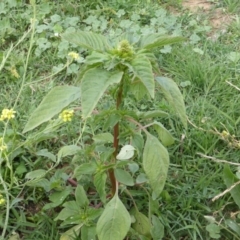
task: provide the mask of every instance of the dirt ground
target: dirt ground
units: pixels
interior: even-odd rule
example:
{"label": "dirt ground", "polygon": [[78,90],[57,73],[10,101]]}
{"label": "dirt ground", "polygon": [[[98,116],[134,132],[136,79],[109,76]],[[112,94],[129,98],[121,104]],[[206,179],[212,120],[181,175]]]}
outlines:
{"label": "dirt ground", "polygon": [[231,22],[233,18],[233,17],[221,8],[216,8],[216,4],[210,2],[206,0],[183,0],[183,4],[182,2],[183,7],[189,9],[190,11],[195,13],[200,11],[205,13],[209,15],[209,21],[211,25],[215,31],[218,30],[225,31],[227,27]]}

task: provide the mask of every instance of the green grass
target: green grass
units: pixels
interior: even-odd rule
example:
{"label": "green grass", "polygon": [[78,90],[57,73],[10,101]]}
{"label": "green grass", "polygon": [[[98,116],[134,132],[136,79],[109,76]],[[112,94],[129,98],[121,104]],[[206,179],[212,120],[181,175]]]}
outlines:
{"label": "green grass", "polygon": [[[170,76],[177,82],[184,96],[188,117],[195,126],[189,125],[187,130],[183,129],[177,117],[173,115],[164,121],[166,127],[171,128],[176,140],[175,144],[169,148],[171,163],[167,183],[160,199],[152,204],[165,228],[164,239],[181,239],[202,240],[211,239],[206,229],[208,222],[203,216],[214,216],[217,222],[222,223],[221,239],[239,239],[240,235],[224,221],[230,218],[230,214],[239,210],[229,193],[212,203],[212,198],[226,189],[223,179],[223,165],[202,157],[197,153],[201,153],[234,162],[239,162],[239,149],[230,148],[221,138],[212,132],[216,129],[220,132],[226,129],[238,138],[240,134],[239,128],[240,96],[238,91],[225,82],[228,81],[239,86],[239,60],[233,61],[229,53],[239,54],[239,19],[234,20],[229,27],[228,31],[214,42],[207,38],[208,29],[201,31],[204,27],[195,15],[172,16],[162,10],[160,4],[154,1],[145,6],[144,1],[100,1],[94,4],[89,1],[78,4],[70,0],[66,2],[59,0],[57,4],[47,1],[43,1],[37,5],[37,16],[38,20],[37,31],[34,37],[33,50],[30,55],[26,78],[26,82],[16,107],[17,115],[16,119],[8,133],[9,139],[25,141],[21,132],[29,116],[53,86],[74,83],[77,76],[78,64],[72,65],[68,71],[66,69],[51,77],[53,67],[60,69],[66,62],[66,56],[69,51],[75,50],[80,52],[85,57],[87,53],[83,50],[62,42],[61,38],[53,34],[72,28],[101,32],[108,34],[112,34],[113,40],[125,31],[124,24],[130,24],[133,32],[161,31],[168,33],[181,32],[187,39],[186,43],[172,47],[169,53],[156,52],[159,62],[160,68],[165,76]],[[42,210],[42,206],[49,201],[48,194],[38,188],[23,186],[25,173],[43,167],[50,167],[51,162],[36,155],[37,150],[47,148],[56,154],[58,147],[73,142],[78,138],[79,127],[76,122],[59,131],[59,135],[35,145],[30,145],[28,151],[21,148],[10,163],[15,173],[14,178],[10,181],[10,171],[1,170],[10,190],[10,198],[20,200],[14,206],[10,213],[7,231],[8,238],[13,230],[23,239],[36,239],[40,240],[53,239],[59,239],[61,233],[67,230],[60,227],[60,222],[53,221],[61,208],[46,211]],[[6,54],[11,45],[16,43],[29,27],[30,18],[33,14],[31,6],[23,1],[12,1],[5,3],[0,3],[3,18],[0,34],[0,59]],[[30,34],[14,49],[0,73],[1,84],[0,95],[0,109],[13,106],[20,87],[30,40]],[[158,94],[155,101],[151,102],[146,101],[134,107],[141,109],[162,107],[164,111],[169,107]],[[224,0],[217,3],[232,12],[239,7],[239,1],[229,0]],[[65,171],[72,171],[75,163],[71,159],[67,159],[59,166]],[[136,203],[143,210],[148,200],[140,196]],[[10,67],[15,67],[21,78],[15,78],[10,71]],[[4,208],[0,208],[0,226],[3,227],[4,215]],[[94,130],[89,125],[84,136],[86,140]],[[15,172],[21,162],[25,167]],[[159,8],[159,18],[154,15]],[[192,41],[196,33],[199,38]],[[234,222],[239,223],[239,218],[235,218]],[[2,125],[0,125],[0,135],[2,135]],[[31,204],[36,208],[36,212],[31,208]],[[89,184],[88,179],[84,179],[85,183]],[[101,28],[105,23],[110,25]],[[173,1],[175,5],[181,1]],[[162,15],[163,22],[159,23]],[[53,176],[54,170],[48,177]],[[141,30],[137,27],[142,24]],[[138,190],[139,196],[142,190]],[[9,185],[12,180],[13,186]]]}

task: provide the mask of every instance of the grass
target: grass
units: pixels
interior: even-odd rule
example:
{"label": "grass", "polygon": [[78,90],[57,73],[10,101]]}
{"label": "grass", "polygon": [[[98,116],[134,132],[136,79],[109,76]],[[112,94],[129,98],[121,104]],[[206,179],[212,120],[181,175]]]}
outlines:
{"label": "grass", "polygon": [[[221,239],[240,239],[238,231],[230,226],[226,220],[230,219],[238,223],[239,218],[231,218],[231,214],[240,210],[229,194],[212,203],[212,198],[226,189],[223,179],[223,165],[202,157],[198,153],[204,154],[229,161],[238,162],[239,149],[230,147],[216,133],[216,128],[219,132],[226,130],[238,138],[240,134],[238,125],[240,120],[239,93],[236,89],[230,86],[226,81],[239,85],[239,59],[234,62],[229,53],[239,54],[238,40],[239,36],[239,22],[237,17],[233,20],[226,33],[222,35],[214,42],[208,38],[208,29],[200,31],[203,27],[199,21],[197,15],[190,15],[185,12],[179,17],[172,16],[168,17],[156,1],[150,3],[146,7],[142,1],[111,1],[92,3],[85,1],[80,6],[70,0],[66,2],[59,0],[57,6],[49,1],[43,1],[37,5],[37,16],[38,20],[37,31],[34,37],[34,45],[29,60],[25,84],[16,108],[18,113],[17,118],[7,135],[13,142],[17,139],[25,140],[21,132],[29,116],[49,90],[54,86],[74,82],[77,75],[78,65],[76,64],[50,77],[53,69],[60,69],[66,62],[66,56],[69,51],[76,50],[76,47],[65,43],[56,35],[69,28],[77,28],[98,31],[113,35],[113,40],[118,35],[123,33],[125,29],[118,26],[130,23],[121,21],[129,19],[133,31],[139,31],[137,23],[143,24],[142,31],[146,32],[150,29],[161,30],[167,33],[181,32],[187,39],[187,43],[172,47],[169,53],[156,53],[163,73],[176,81],[183,93],[190,122],[187,130],[183,129],[177,118],[173,115],[164,124],[170,127],[176,139],[176,143],[169,149],[171,157],[171,165],[166,186],[159,201],[152,203],[154,208],[164,225],[165,229],[164,239],[212,239],[206,229],[208,222],[203,216],[213,216],[221,227]],[[60,130],[61,140],[53,136],[50,141],[42,142],[35,145],[29,146],[32,156],[24,149],[20,149],[15,158],[10,163],[15,174],[13,179],[9,181],[10,172],[6,166],[1,171],[8,185],[12,181],[14,185],[10,192],[10,198],[20,200],[10,211],[10,217],[7,230],[8,239],[14,231],[23,239],[59,239],[62,229],[59,222],[53,221],[59,209],[44,211],[41,207],[48,202],[47,194],[41,189],[23,185],[26,172],[40,168],[44,160],[44,165],[49,166],[50,162],[42,159],[35,154],[38,150],[47,148],[56,153],[58,147],[70,142],[77,138],[78,126],[68,125],[66,130]],[[19,44],[11,53],[4,67],[1,71],[0,108],[13,106],[20,88],[31,35],[27,35],[24,41]],[[17,42],[29,27],[30,18],[32,14],[32,7],[28,4],[15,1],[9,1],[1,5],[3,20],[0,34],[2,55],[6,55],[9,48]],[[156,100],[150,103],[146,101],[141,104],[142,109],[163,107],[167,110],[168,106],[158,95]],[[232,14],[239,5],[238,1],[223,0],[216,3],[220,6],[226,7]],[[74,164],[66,161],[61,164],[63,171],[67,171]],[[140,197],[137,203],[143,210],[148,200]],[[151,22],[157,8],[161,10],[157,23]],[[21,77],[17,78],[10,72],[14,66]],[[0,209],[0,227],[4,222],[3,213],[5,209]],[[110,28],[101,27],[106,22],[113,21]],[[200,40],[188,41],[196,33]],[[165,16],[163,23],[159,25],[161,16]],[[173,1],[174,6],[181,1]],[[87,54],[80,49],[81,54]],[[123,9],[125,13],[118,12]],[[144,28],[146,24],[150,25]]]}

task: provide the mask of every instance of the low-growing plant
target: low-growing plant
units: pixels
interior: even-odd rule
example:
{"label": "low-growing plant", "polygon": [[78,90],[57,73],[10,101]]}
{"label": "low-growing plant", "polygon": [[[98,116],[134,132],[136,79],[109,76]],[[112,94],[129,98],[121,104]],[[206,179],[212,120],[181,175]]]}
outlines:
{"label": "low-growing plant", "polygon": [[[83,125],[79,139],[74,145],[64,146],[58,154],[58,163],[63,156],[73,154],[75,162],[79,164],[74,171],[74,177],[78,182],[75,192],[75,201],[67,201],[63,204],[63,208],[55,220],[61,220],[63,226],[74,226],[63,234],[61,239],[70,239],[81,232],[82,239],[89,239],[90,234],[92,239],[117,239],[122,240],[129,234],[148,238],[159,239],[163,234],[163,226],[153,209],[153,204],[159,197],[165,185],[169,164],[169,156],[166,147],[174,143],[174,139],[169,131],[158,121],[150,121],[151,119],[168,117],[168,114],[160,109],[145,112],[141,112],[129,107],[131,101],[139,101],[144,98],[150,99],[154,98],[156,89],[161,91],[177,114],[185,127],[187,123],[184,103],[181,93],[173,80],[160,76],[158,65],[154,55],[153,49],[182,41],[182,37],[163,36],[159,34],[152,34],[136,37],[127,34],[115,44],[100,34],[79,31],[78,32],[62,34],[62,38],[87,50],[88,54],[79,73],[78,82],[79,86],[59,86],[52,89],[31,116],[24,129],[24,133],[34,129],[60,112],[72,102],[81,98],[81,120]],[[140,211],[131,191],[143,188],[149,200],[149,211]],[[51,203],[45,205],[45,209],[61,205],[70,193],[72,189],[66,188],[62,191],[54,193],[50,196]],[[40,169],[28,174],[27,178],[40,181],[46,174],[45,170]],[[65,121],[70,121],[74,112],[66,110],[59,116]],[[88,126],[94,126],[95,130],[84,139],[83,136]],[[80,57],[77,53],[70,53],[71,57],[76,60]],[[83,152],[81,161],[77,160],[79,152]],[[91,201],[91,194],[95,194],[95,199]],[[155,130],[160,140],[154,135]]]}

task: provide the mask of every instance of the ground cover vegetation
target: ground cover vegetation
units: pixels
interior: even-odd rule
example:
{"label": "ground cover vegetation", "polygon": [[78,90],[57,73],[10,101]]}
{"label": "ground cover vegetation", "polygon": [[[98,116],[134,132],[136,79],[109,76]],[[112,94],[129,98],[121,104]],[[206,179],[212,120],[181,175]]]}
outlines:
{"label": "ground cover vegetation", "polygon": [[212,12],[199,11],[194,14],[182,8],[182,1],[136,1],[132,0],[102,1],[56,1],[28,1],[8,0],[0,3],[0,78],[1,84],[0,97],[0,217],[1,239],[15,240],[20,239],[59,239],[63,240],[76,239],[240,239],[239,212],[240,203],[239,192],[239,111],[239,32],[240,24],[237,12],[240,4],[233,0],[212,1],[212,11],[219,7],[232,16],[232,21],[226,29],[214,29],[211,24]]}

